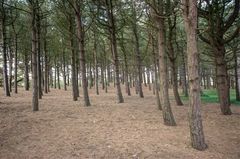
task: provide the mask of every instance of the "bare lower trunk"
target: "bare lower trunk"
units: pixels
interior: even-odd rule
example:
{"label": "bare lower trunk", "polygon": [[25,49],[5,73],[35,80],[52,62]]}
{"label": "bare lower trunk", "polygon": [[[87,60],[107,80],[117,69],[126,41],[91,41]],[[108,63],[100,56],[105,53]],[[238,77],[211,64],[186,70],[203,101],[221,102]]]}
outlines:
{"label": "bare lower trunk", "polygon": [[60,80],[60,75],[58,63],[56,67],[57,71],[57,81],[58,89],[61,89]]}
{"label": "bare lower trunk", "polygon": [[17,80],[18,72],[17,74],[18,68],[17,70],[18,66],[18,51],[17,53],[18,50],[17,35],[15,35],[15,41],[14,39],[15,43],[15,47],[14,62],[14,92],[17,93],[18,93],[18,87]]}
{"label": "bare lower trunk", "polygon": [[101,62],[101,78],[102,90],[106,89],[105,88],[104,76],[104,72],[103,68],[104,70],[103,65]]}
{"label": "bare lower trunk", "polygon": [[12,73],[13,67],[13,56],[12,49],[9,47],[8,51],[9,55],[9,89],[11,93],[12,91],[12,81],[13,77]]}
{"label": "bare lower trunk", "polygon": [[150,76],[150,68],[148,66],[147,71],[147,82],[149,91],[151,91],[151,87]]}
{"label": "bare lower trunk", "polygon": [[[176,124],[172,111],[170,104],[169,98],[168,87],[168,82],[167,69],[166,62],[167,60],[165,52],[165,48],[164,31],[164,20],[163,18],[159,18],[157,22],[158,26],[158,40],[159,56],[160,82],[160,94],[162,109],[164,124],[170,126],[175,126]],[[161,9],[161,13],[163,14],[162,6],[163,8],[162,4],[160,7]]]}
{"label": "bare lower trunk", "polygon": [[[46,33],[45,31],[44,43],[44,57],[45,63],[44,61],[45,65],[45,69],[44,76],[45,81],[44,86],[44,92],[47,93],[48,93],[49,81],[49,77],[48,79],[49,75],[49,73],[48,66],[49,68],[48,64],[47,45]],[[45,29],[46,32],[47,29]]]}
{"label": "bare lower trunk", "polygon": [[29,68],[28,61],[29,63],[28,58],[27,52],[26,54],[25,52],[24,59],[24,86],[26,91],[28,91],[30,86],[29,81]]}
{"label": "bare lower trunk", "polygon": [[240,65],[239,67],[240,63],[238,66],[238,58],[235,52],[235,84],[236,98],[237,101],[240,101],[240,82],[239,84],[240,78]]}
{"label": "bare lower trunk", "polygon": [[196,32],[197,26],[197,1],[195,0],[183,0],[184,8],[183,6],[184,12],[183,17],[184,15],[185,28],[187,35],[187,48],[188,64],[189,86],[190,86],[189,93],[190,91],[189,98],[189,121],[190,129],[191,143],[192,147],[198,150],[203,150],[207,148],[207,146],[205,142],[202,123],[200,105],[201,107],[200,91],[199,70],[198,56]]}
{"label": "bare lower trunk", "polygon": [[172,74],[171,77],[172,77],[173,91],[176,103],[178,106],[182,106],[183,104],[179,95],[178,88],[177,74],[177,70],[176,66],[175,61],[172,61],[170,62],[171,66],[171,71],[172,69],[171,74]]}
{"label": "bare lower trunk", "polygon": [[[5,21],[6,21],[4,12],[3,10],[3,14],[0,25],[1,25],[1,37],[0,37],[2,48],[3,46],[3,68],[4,82],[4,86],[5,94],[6,96],[10,96],[10,91],[9,86],[7,66],[7,55],[6,40],[6,29],[5,25],[6,25]],[[2,5],[1,3],[2,6],[0,7],[4,8],[3,4],[1,1]]]}
{"label": "bare lower trunk", "polygon": [[66,62],[65,53],[63,50],[63,78],[64,88],[65,92],[67,89],[66,76]]}
{"label": "bare lower trunk", "polygon": [[106,0],[105,2],[107,9],[108,18],[108,22],[110,27],[109,31],[110,35],[111,46],[115,69],[115,78],[114,85],[116,85],[117,91],[118,102],[121,103],[125,102],[124,101],[122,94],[120,81],[119,74],[119,62],[117,48],[116,29],[114,16],[113,13],[113,8],[112,1],[110,0]]}
{"label": "bare lower trunk", "polygon": [[156,64],[154,64],[154,68],[155,78],[154,83],[155,87],[154,91],[155,89],[155,93],[158,109],[161,110],[162,110],[162,106],[160,100],[159,91],[157,87],[158,87],[158,77],[159,77],[157,72],[157,68]]}
{"label": "bare lower trunk", "polygon": [[42,99],[42,78],[41,63],[41,36],[40,38],[41,32],[41,24],[40,17],[39,8],[37,8],[36,22],[37,24],[36,23],[37,27],[37,36],[36,34],[37,38],[36,36],[37,40],[37,65],[38,81],[38,93],[39,99]]}
{"label": "bare lower trunk", "polygon": [[221,111],[223,115],[231,115],[232,113],[230,107],[229,92],[230,94],[229,85],[227,69],[227,66],[224,60],[224,58],[223,56],[219,56],[215,58],[216,66],[216,78],[217,88],[220,105]]}
{"label": "bare lower trunk", "polygon": [[78,43],[79,47],[79,54],[80,66],[82,78],[82,85],[84,100],[84,105],[86,106],[91,106],[88,92],[87,81],[86,72],[85,57],[84,40],[84,33],[82,21],[80,6],[79,7],[77,3],[75,0],[76,12],[77,30]]}
{"label": "bare lower trunk", "polygon": [[34,6],[37,4],[31,4],[30,2],[30,7],[32,12],[31,16],[32,20],[32,84],[33,92],[32,101],[32,105],[33,111],[37,111],[39,110],[38,95],[38,72],[37,59],[38,55],[37,51],[37,31],[36,14],[36,8],[38,7]]}

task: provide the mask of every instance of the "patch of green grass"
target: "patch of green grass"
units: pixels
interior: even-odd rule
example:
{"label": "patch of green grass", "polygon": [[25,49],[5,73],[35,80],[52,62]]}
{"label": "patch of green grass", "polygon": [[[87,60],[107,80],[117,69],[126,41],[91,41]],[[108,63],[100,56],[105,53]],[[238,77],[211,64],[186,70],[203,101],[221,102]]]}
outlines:
{"label": "patch of green grass", "polygon": [[[217,92],[215,89],[212,89],[208,90],[203,90],[203,94],[201,95],[201,99],[203,103],[217,103],[219,102]],[[235,90],[230,90],[230,99],[232,104],[240,106],[240,101],[236,101],[236,97]],[[182,96],[181,95],[181,99],[184,100],[188,100],[188,97]]]}

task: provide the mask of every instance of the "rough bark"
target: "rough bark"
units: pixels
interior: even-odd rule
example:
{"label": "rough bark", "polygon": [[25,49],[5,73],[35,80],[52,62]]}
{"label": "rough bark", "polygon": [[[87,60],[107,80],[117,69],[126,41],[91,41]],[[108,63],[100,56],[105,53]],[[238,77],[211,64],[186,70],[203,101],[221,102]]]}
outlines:
{"label": "rough bark", "polygon": [[[82,20],[80,7],[78,3],[76,0],[75,1],[75,11],[77,27],[77,33],[79,49],[79,54],[80,66],[82,78],[82,85],[84,100],[84,105],[87,106],[91,106],[90,101],[88,93],[87,81],[86,74],[85,56],[84,41],[84,33]],[[79,3],[82,3],[81,0]]]}
{"label": "rough bark", "polygon": [[10,92],[9,85],[8,76],[7,71],[8,73],[7,66],[7,55],[6,38],[6,19],[5,12],[3,4],[4,0],[2,3],[1,1],[2,15],[0,20],[0,29],[1,29],[0,33],[0,37],[2,49],[3,55],[3,70],[4,82],[4,86],[5,94],[6,96],[10,96]]}
{"label": "rough bark", "polygon": [[237,101],[240,101],[240,82],[239,84],[240,78],[240,65],[239,67],[240,64],[238,64],[239,62],[238,57],[236,53],[236,49],[235,51],[235,84],[236,98]]}
{"label": "rough bark", "polygon": [[99,84],[98,79],[98,62],[97,49],[97,45],[96,36],[94,32],[94,57],[95,71],[95,90],[97,95],[99,95],[99,87],[98,82]]}
{"label": "rough bark", "polygon": [[218,96],[220,104],[221,111],[223,115],[231,115],[232,113],[230,107],[229,92],[230,94],[229,85],[228,74],[227,69],[227,65],[224,59],[225,50],[224,46],[221,47],[222,51],[222,52],[217,51],[219,55],[215,57],[216,69],[216,80]]}
{"label": "rough bark", "polygon": [[[144,97],[142,87],[142,81],[143,83],[142,76],[143,78],[142,73],[142,67],[141,56],[139,42],[139,38],[137,24],[137,20],[135,6],[135,2],[133,1],[132,9],[133,15],[133,22],[132,27],[134,36],[135,50],[136,61],[137,69],[138,86],[139,97],[142,98]],[[144,83],[146,83],[145,80]]]}
{"label": "rough bark", "polygon": [[29,81],[29,64],[28,55],[26,52],[24,55],[24,86],[26,91],[28,91],[30,86]]}
{"label": "rough bark", "polygon": [[160,13],[161,17],[157,19],[158,33],[158,44],[159,58],[159,62],[160,80],[160,97],[161,101],[164,124],[170,126],[175,126],[176,124],[172,111],[170,104],[169,98],[168,85],[167,67],[166,64],[167,59],[165,51],[165,45],[164,32],[165,34],[164,27],[164,18],[162,17],[163,13],[163,7],[161,3],[160,5]]}
{"label": "rough bark", "polygon": [[12,73],[13,67],[13,52],[12,47],[8,46],[8,52],[7,50],[9,57],[8,55],[9,59],[8,61],[9,67],[9,73],[8,71],[9,77],[9,89],[11,93],[12,91],[12,81],[13,77]]}
{"label": "rough bark", "polygon": [[200,106],[201,108],[200,91],[199,70],[197,43],[196,33],[197,25],[197,1],[195,0],[183,0],[184,7],[183,5],[184,12],[183,15],[184,18],[185,28],[187,36],[187,51],[188,65],[189,85],[190,89],[189,90],[189,121],[190,129],[191,143],[192,147],[198,150],[203,150],[207,148],[207,144],[206,146],[205,141],[203,130]]}
{"label": "rough bark", "polygon": [[73,27],[74,23],[73,18],[71,14],[69,14],[68,17],[69,22],[69,26],[68,31],[69,29],[69,35],[68,35],[70,39],[69,44],[70,42],[71,58],[71,79],[72,89],[72,93],[73,101],[77,101],[77,83],[76,79],[77,81],[76,74],[76,54],[74,48],[74,41],[73,36],[74,32]]}
{"label": "rough bark", "polygon": [[38,3],[38,1],[31,1],[29,0],[29,3],[31,11],[31,18],[32,36],[32,90],[33,88],[32,105],[33,111],[37,111],[39,110],[38,93],[38,74],[37,59],[38,55],[37,44],[38,41],[37,36],[37,30],[36,13],[37,12],[36,10]]}
{"label": "rough bark", "polygon": [[151,91],[151,87],[150,76],[150,69],[151,68],[147,67],[147,74],[146,72],[147,76],[147,82],[149,91]]}
{"label": "rough bark", "polygon": [[43,44],[44,58],[45,69],[44,72],[44,77],[45,81],[44,86],[44,93],[48,94],[46,93],[48,93],[49,81],[49,71],[48,60],[47,45],[47,38],[46,40],[47,36],[46,38],[47,32],[47,28],[45,28],[44,31],[44,40]]}
{"label": "rough bark", "polygon": [[113,58],[114,62],[115,70],[115,80],[114,85],[116,85],[117,91],[118,102],[121,103],[125,102],[124,101],[122,94],[120,82],[119,73],[119,62],[117,48],[116,31],[115,21],[113,13],[113,8],[112,1],[110,0],[105,0],[105,3],[107,8],[107,12],[109,27],[110,38],[112,51]]}
{"label": "rough bark", "polygon": [[130,96],[131,96],[130,86],[129,79],[129,70],[127,58],[127,54],[124,43],[123,32],[122,34],[121,41],[120,46],[121,44],[121,49],[123,53],[124,65],[125,76],[124,77],[125,83],[124,81],[125,85],[125,91],[129,97]]}
{"label": "rough bark", "polygon": [[42,99],[42,94],[43,96],[42,89],[42,76],[41,65],[42,67],[41,62],[41,23],[40,14],[40,10],[39,5],[36,9],[36,17],[37,33],[36,37],[37,39],[37,65],[38,81],[38,93],[39,99]]}
{"label": "rough bark", "polygon": [[57,85],[58,89],[61,89],[60,80],[60,74],[59,67],[60,67],[58,63],[57,63],[56,67],[57,77]]}
{"label": "rough bark", "polygon": [[[226,45],[238,36],[239,36],[239,27],[233,27],[235,22],[237,22],[239,15],[240,0],[234,0],[234,2],[230,1],[220,1],[218,2],[214,1],[210,1],[204,5],[198,7],[199,17],[205,19],[207,26],[203,26],[209,29],[205,32],[199,33],[199,38],[206,43],[211,46],[212,50],[212,55],[215,60],[216,72],[216,76],[215,83],[217,87],[218,96],[219,98],[221,111],[223,115],[231,115],[230,102],[230,98],[229,94],[230,90],[230,86],[229,75],[227,69],[228,61],[227,54],[225,49]],[[229,12],[230,8],[226,8],[231,6],[231,11]],[[202,30],[201,28],[198,30]],[[223,8],[224,5],[224,10]]]}
{"label": "rough bark", "polygon": [[12,26],[14,34],[14,44],[15,48],[14,55],[14,91],[17,95],[18,91],[18,86],[17,82],[18,84],[17,80],[18,72],[17,74],[18,68],[18,36],[16,32],[14,23],[13,22]]}
{"label": "rough bark", "polygon": [[66,76],[66,60],[65,53],[63,50],[63,56],[62,54],[63,58],[62,56],[63,60],[63,70],[62,68],[63,72],[63,78],[64,88],[65,92],[67,89]]}
{"label": "rough bark", "polygon": [[170,62],[171,68],[172,86],[173,84],[173,92],[175,99],[176,103],[178,106],[182,106],[183,104],[180,97],[178,90],[178,85],[177,76],[177,72],[176,63],[174,62]]}

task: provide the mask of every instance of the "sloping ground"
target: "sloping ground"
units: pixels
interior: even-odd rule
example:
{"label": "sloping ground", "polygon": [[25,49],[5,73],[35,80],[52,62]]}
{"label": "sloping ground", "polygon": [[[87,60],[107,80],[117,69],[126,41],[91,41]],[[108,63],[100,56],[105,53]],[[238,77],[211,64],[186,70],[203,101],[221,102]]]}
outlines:
{"label": "sloping ground", "polygon": [[96,158],[107,158],[111,159],[124,158],[173,159],[177,158],[190,159],[240,159],[240,107],[232,106],[233,115],[229,116],[220,115],[220,111],[217,104],[203,105],[202,112],[206,141],[209,147],[206,151],[200,152],[191,148],[189,138],[189,130],[187,118],[187,105],[179,108],[172,103],[173,111],[177,123],[177,127],[168,127],[163,125],[162,116],[161,112],[157,109],[154,96],[148,90],[144,90],[145,98],[140,100],[135,94],[131,97],[125,97],[125,104],[117,104],[115,98],[115,90],[111,89],[109,94],[102,93],[98,96],[94,95],[94,90],[90,90],[92,107],[83,107],[82,96],[78,102],[72,102],[71,91],[53,90],[40,101],[40,112],[31,112],[31,92],[27,92],[20,90],[18,95],[13,94],[11,98],[3,97],[3,90],[0,88],[0,159],[17,159],[32,158],[36,159],[43,158],[49,159]]}

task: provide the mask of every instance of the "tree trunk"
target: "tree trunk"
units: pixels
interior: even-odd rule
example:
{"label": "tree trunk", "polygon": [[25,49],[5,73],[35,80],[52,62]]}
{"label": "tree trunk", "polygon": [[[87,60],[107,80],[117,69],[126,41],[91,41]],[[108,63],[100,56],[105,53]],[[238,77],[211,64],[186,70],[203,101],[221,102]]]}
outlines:
{"label": "tree trunk", "polygon": [[26,91],[28,91],[30,86],[29,81],[29,63],[28,65],[29,62],[27,53],[25,53],[24,56],[24,86]]}
{"label": "tree trunk", "polygon": [[57,83],[58,89],[61,89],[60,81],[60,77],[59,64],[56,65],[57,77]]}
{"label": "tree trunk", "polygon": [[[164,124],[170,126],[175,126],[176,124],[172,111],[170,104],[169,97],[168,88],[168,84],[167,69],[166,62],[167,60],[165,52],[165,47],[164,32],[165,34],[164,27],[164,18],[160,17],[157,22],[158,28],[158,40],[159,58],[160,84],[160,94],[162,109]],[[160,6],[160,14],[163,15],[163,7],[161,3]]]}
{"label": "tree trunk", "polygon": [[151,87],[150,76],[150,68],[148,66],[147,71],[147,82],[149,90],[150,91],[151,91]]}
{"label": "tree trunk", "polygon": [[131,94],[129,80],[129,71],[127,57],[127,53],[125,48],[124,41],[123,33],[122,32],[121,39],[121,47],[123,54],[124,64],[124,68],[123,70],[125,71],[125,75],[124,77],[125,83],[124,81],[125,85],[125,91],[129,97],[130,95],[131,97]]}
{"label": "tree trunk", "polygon": [[10,47],[8,47],[9,61],[9,89],[11,93],[12,91],[12,81],[13,77],[12,73],[13,67],[13,55],[12,48]]}
{"label": "tree trunk", "polygon": [[155,63],[154,66],[154,70],[155,76],[154,74],[155,78],[155,82],[154,80],[155,84],[154,82],[155,87],[154,90],[155,88],[155,93],[157,104],[159,110],[162,110],[162,106],[160,100],[159,92],[158,87],[158,76],[159,78],[157,71],[157,67]]}
{"label": "tree trunk", "polygon": [[77,4],[76,0],[75,1],[76,12],[77,30],[77,35],[78,39],[79,49],[80,55],[79,53],[80,63],[80,67],[82,75],[82,84],[84,100],[85,106],[89,106],[91,105],[90,102],[88,92],[87,82],[86,73],[85,58],[84,41],[84,33],[82,21],[80,6]]}
{"label": "tree trunk", "polygon": [[5,9],[3,2],[1,2],[1,8],[3,9],[2,12],[2,16],[0,18],[1,18],[0,25],[0,37],[2,49],[3,55],[3,70],[4,82],[4,86],[5,94],[6,96],[10,96],[9,84],[7,70],[7,58],[6,41],[6,19],[5,12],[4,7]]}
{"label": "tree trunk", "polygon": [[38,5],[38,1],[36,2],[29,2],[30,4],[29,3],[31,10],[31,18],[32,25],[31,23],[32,31],[32,84],[33,92],[32,101],[32,105],[33,111],[37,111],[39,110],[38,95],[38,71],[37,60],[38,54],[37,41],[38,43],[37,34],[37,23],[36,18],[37,11],[36,9]]}
{"label": "tree trunk", "polygon": [[210,89],[211,85],[210,73],[211,71],[210,70],[206,70],[206,89]]}
{"label": "tree trunk", "polygon": [[186,75],[186,69],[185,56],[182,50],[182,66],[180,71],[181,75],[182,83],[182,90],[185,97],[188,97],[188,87]]}
{"label": "tree trunk", "polygon": [[115,28],[116,30],[115,22],[114,18],[113,11],[112,1],[111,0],[107,0],[105,1],[106,3],[107,11],[109,27],[110,37],[112,52],[114,62],[115,70],[115,81],[114,83],[116,84],[117,92],[118,101],[119,103],[123,103],[124,101],[122,94],[120,82],[119,73],[119,62],[117,48],[116,32]]}
{"label": "tree trunk", "polygon": [[[142,98],[144,97],[142,87],[142,81],[143,83],[142,76],[143,78],[142,73],[142,67],[141,56],[139,43],[139,39],[138,32],[136,14],[135,5],[134,3],[136,2],[133,2],[133,32],[135,40],[134,43],[135,41],[135,52],[136,60],[137,70],[138,86],[139,97]],[[144,82],[145,84],[145,81]]]}
{"label": "tree trunk", "polygon": [[177,70],[175,62],[170,62],[171,68],[171,75],[172,73],[171,78],[172,76],[173,91],[176,103],[178,106],[182,106],[183,104],[179,95],[178,88],[177,74]]}
{"label": "tree trunk", "polygon": [[67,62],[67,86],[70,86],[70,73],[69,66],[69,62]]}
{"label": "tree trunk", "polygon": [[105,64],[101,63],[101,78],[102,90],[106,89],[105,88],[104,75],[104,67],[103,69],[104,66],[103,65]]}
{"label": "tree trunk", "polygon": [[44,93],[48,94],[46,93],[48,93],[49,83],[49,71],[48,60],[47,45],[47,38],[46,40],[47,36],[46,38],[47,34],[47,29],[45,26],[44,31],[44,39],[43,43],[44,59],[45,68],[44,75],[45,82],[44,85]]}
{"label": "tree trunk", "polygon": [[94,32],[94,57],[95,71],[95,90],[97,95],[99,95],[98,78],[98,64],[97,49],[97,45],[96,36]]}
{"label": "tree trunk", "polygon": [[57,70],[56,57],[54,57],[54,87],[56,90],[57,86]]}
{"label": "tree trunk", "polygon": [[239,84],[240,80],[240,66],[238,64],[238,57],[235,51],[235,84],[236,98],[237,101],[240,101],[240,82]]}
{"label": "tree trunk", "polygon": [[[14,37],[15,47],[14,62],[14,91],[17,95],[18,91],[18,87],[17,80],[18,72],[17,74],[18,68],[17,70],[18,64],[18,45],[16,32],[15,34],[15,39]],[[14,31],[15,32],[15,28]]]}
{"label": "tree trunk", "polygon": [[66,60],[65,53],[63,50],[63,56],[62,54],[63,58],[63,76],[64,88],[65,92],[67,90],[66,77]]}
{"label": "tree trunk", "polygon": [[183,0],[184,5],[183,10],[184,8],[184,15],[183,13],[184,18],[185,28],[187,36],[187,45],[188,67],[190,92],[189,97],[189,119],[190,131],[191,141],[192,147],[198,150],[203,150],[207,148],[207,146],[205,142],[202,123],[200,107],[201,106],[200,91],[199,70],[198,56],[197,43],[196,31],[197,27],[197,1],[195,0]]}
{"label": "tree trunk", "polygon": [[37,10],[36,18],[37,32],[36,39],[37,37],[37,65],[38,81],[38,93],[39,99],[42,99],[42,78],[41,63],[41,36],[40,38],[41,32],[41,28],[40,13],[40,8],[36,8]]}
{"label": "tree trunk", "polygon": [[223,115],[231,115],[232,113],[230,108],[230,104],[229,95],[230,95],[228,75],[227,70],[227,65],[224,59],[225,49],[223,45],[221,48],[221,51],[223,52],[218,52],[218,56],[215,57],[216,69],[216,80],[218,95],[219,98],[221,111]]}

